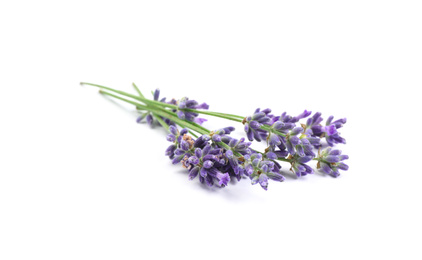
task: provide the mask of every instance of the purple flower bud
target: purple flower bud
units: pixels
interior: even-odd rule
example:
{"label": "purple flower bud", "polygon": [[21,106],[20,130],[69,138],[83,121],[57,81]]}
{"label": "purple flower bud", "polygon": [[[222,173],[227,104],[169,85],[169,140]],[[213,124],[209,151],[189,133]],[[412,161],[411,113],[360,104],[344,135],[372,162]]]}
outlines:
{"label": "purple flower bud", "polygon": [[248,176],[252,175],[253,171],[253,169],[252,165],[247,165],[249,166],[245,167],[245,174]]}
{"label": "purple flower bud", "polygon": [[263,112],[259,112],[252,115],[252,120],[258,120],[265,117],[267,115]]}
{"label": "purple flower bud", "polygon": [[214,164],[215,163],[209,160],[208,160],[204,162],[203,165],[204,168],[209,169],[212,167],[213,167]]}
{"label": "purple flower bud", "polygon": [[328,162],[332,163],[339,162],[340,160],[338,156],[330,155],[326,157],[325,156],[325,160]]}
{"label": "purple flower bud", "polygon": [[217,161],[218,159],[218,157],[216,155],[208,154],[202,157],[203,162],[204,161],[209,160]]}
{"label": "purple flower bud", "polygon": [[198,109],[202,109],[206,110],[209,109],[209,105],[205,103],[201,103],[203,104],[197,105],[193,108]]}
{"label": "purple flower bud", "polygon": [[306,155],[305,154],[304,149],[302,145],[298,145],[294,148],[296,149],[296,153],[300,156],[302,157]]}
{"label": "purple flower bud", "polygon": [[313,158],[313,156],[304,156],[303,157],[299,157],[298,156],[297,161],[301,163],[306,163],[312,160]]}
{"label": "purple flower bud", "polygon": [[190,161],[188,162],[194,165],[198,164],[199,162],[199,161],[198,157],[194,156],[191,156],[188,161]]}
{"label": "purple flower bud", "polygon": [[185,156],[184,154],[180,155],[179,155],[175,157],[172,161],[172,164],[176,164],[180,162]]}
{"label": "purple flower bud", "polygon": [[277,151],[273,152],[277,155],[278,158],[283,158],[287,156],[288,154],[288,152],[284,150],[285,151]]}
{"label": "purple flower bud", "polygon": [[182,129],[181,129],[180,134],[182,137],[183,135],[188,133],[188,129],[184,128]]}
{"label": "purple flower bud", "polygon": [[[247,130],[247,136],[249,141],[253,141],[254,139],[254,133],[250,128],[248,132]],[[246,126],[245,124],[245,128],[246,130]]]}
{"label": "purple flower bud", "polygon": [[320,164],[322,171],[326,172],[325,173],[329,174],[333,171],[331,171],[331,167],[325,163],[321,162]]}
{"label": "purple flower bud", "polygon": [[151,127],[153,120],[153,116],[152,118],[151,114],[148,114],[146,117],[147,124],[148,123]]}
{"label": "purple flower bud", "polygon": [[289,140],[293,146],[295,146],[299,144],[300,144],[300,140],[299,137],[295,136],[291,136],[289,139]]}
{"label": "purple flower bud", "polygon": [[261,111],[267,115],[270,113],[271,113],[271,109],[269,108],[267,108]]}
{"label": "purple flower bud", "polygon": [[221,136],[219,135],[213,135],[212,138],[213,141],[216,142],[221,142]]}
{"label": "purple flower bud", "polygon": [[232,158],[233,156],[233,152],[231,150],[227,150],[226,153],[225,153],[228,158]]}
{"label": "purple flower bud", "polygon": [[205,181],[208,186],[211,187],[213,186],[213,180],[212,176],[208,175],[205,177]]}
{"label": "purple flower bud", "polygon": [[295,136],[303,132],[305,130],[301,127],[296,127],[290,131],[290,135],[294,135]]}
{"label": "purple flower bud", "polygon": [[301,119],[308,117],[312,112],[310,111],[305,110],[305,111],[297,116],[292,118],[292,122],[296,122],[300,120]]}
{"label": "purple flower bud", "polygon": [[186,151],[182,149],[179,148],[175,150],[174,153],[176,155],[181,155],[186,153]]}
{"label": "purple flower bud", "polygon": [[165,154],[167,156],[171,156],[173,155],[175,150],[176,150],[176,145],[173,144],[171,145],[166,149]]}
{"label": "purple flower bud", "polygon": [[302,165],[305,167],[307,175],[308,174],[313,174],[314,173],[313,169],[309,166],[305,164]]}
{"label": "purple flower bud", "polygon": [[251,179],[251,184],[253,185],[257,184],[259,180],[259,176],[257,175],[255,176]]}
{"label": "purple flower bud", "polygon": [[261,124],[256,121],[251,121],[250,123],[249,121],[249,125],[252,129],[256,129],[255,130],[260,128]]}
{"label": "purple flower bud", "polygon": [[203,156],[207,155],[210,151],[211,150],[211,146],[209,145],[205,146],[202,150],[202,156]]}
{"label": "purple flower bud", "polygon": [[154,93],[154,100],[157,101],[158,101],[159,97],[160,91],[159,89],[156,89]]}
{"label": "purple flower bud", "polygon": [[349,166],[342,162],[341,162],[336,166],[340,169],[346,171],[348,170]]}
{"label": "purple flower bud", "polygon": [[176,136],[172,134],[168,134],[166,138],[168,140],[166,141],[173,142],[176,140]]}
{"label": "purple flower bud", "polygon": [[267,154],[266,152],[266,157],[271,160],[276,160],[277,159],[277,155],[273,152],[268,152]]}
{"label": "purple flower bud", "polygon": [[195,166],[197,167],[194,167],[190,170],[188,178],[190,179],[188,180],[193,180],[198,175],[199,171],[199,167]]}
{"label": "purple flower bud", "polygon": [[344,123],[345,124],[347,122],[346,118],[342,118],[344,119],[339,119],[333,122],[332,124],[335,125],[335,126],[337,129],[342,127]]}
{"label": "purple flower bud", "polygon": [[259,175],[259,183],[264,190],[267,190],[268,186],[268,176],[265,174],[263,173]]}
{"label": "purple flower bud", "polygon": [[195,155],[197,158],[201,158],[202,156],[202,150],[200,148],[196,148],[195,151]]}
{"label": "purple flower bud", "polygon": [[200,125],[201,125],[205,122],[209,120],[202,118],[195,118],[194,121],[196,123]]}
{"label": "purple flower bud", "polygon": [[272,180],[281,182],[285,180],[285,177],[279,173],[271,172],[267,173],[266,175]]}
{"label": "purple flower bud", "polygon": [[330,115],[332,116],[329,116],[326,122],[327,127],[329,125],[330,125],[334,117],[335,116]]}
{"label": "purple flower bud", "polygon": [[178,135],[178,131],[176,127],[172,125],[170,127],[169,125],[169,130],[171,134],[174,134],[172,135],[176,136]]}
{"label": "purple flower bud", "polygon": [[183,150],[188,151],[190,148],[190,144],[187,142],[183,140],[182,140],[180,144],[180,146]]}
{"label": "purple flower bud", "polygon": [[176,113],[179,118],[184,120],[185,118],[185,113],[184,112],[179,110],[180,111],[176,111],[178,112]]}
{"label": "purple flower bud", "polygon": [[272,128],[276,130],[280,130],[284,125],[284,123],[280,121],[276,121],[272,126]]}
{"label": "purple flower bud", "polygon": [[278,135],[274,134],[270,134],[269,139],[269,145],[273,146],[278,145],[282,144],[281,143],[281,141]]}
{"label": "purple flower bud", "polygon": [[340,158],[341,162],[342,161],[350,158],[349,157],[348,155],[342,155],[338,157]]}
{"label": "purple flower bud", "polygon": [[332,150],[327,153],[330,155],[340,155],[341,154],[341,150],[335,149],[337,150]]}
{"label": "purple flower bud", "polygon": [[200,170],[200,174],[202,177],[206,177],[208,174],[207,175],[207,170],[205,168],[201,168]]}

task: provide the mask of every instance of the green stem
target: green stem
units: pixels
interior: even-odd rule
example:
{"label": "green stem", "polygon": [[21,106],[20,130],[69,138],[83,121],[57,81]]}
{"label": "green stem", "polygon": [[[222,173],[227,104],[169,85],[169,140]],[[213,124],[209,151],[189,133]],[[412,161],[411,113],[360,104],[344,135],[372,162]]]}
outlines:
{"label": "green stem", "polygon": [[286,134],[280,132],[266,125],[261,125],[260,128],[268,132],[270,132],[274,133],[278,135],[284,136],[285,138]]}
{"label": "green stem", "polygon": [[[129,93],[104,86],[85,82],[82,82],[79,84],[84,85],[88,85],[93,86],[111,91],[127,97],[129,97],[147,104],[174,109],[177,109],[185,111],[199,113],[231,120],[238,122],[242,122],[242,121],[244,117],[236,115],[228,114],[217,112],[208,111],[204,111],[192,109],[182,109],[178,108],[178,106],[145,98],[142,94],[142,92],[140,96],[133,95]],[[136,87],[135,83],[134,85],[133,83],[134,87]],[[140,92],[139,90],[138,95]]]}
{"label": "green stem", "polygon": [[177,109],[177,106],[174,105],[161,102],[147,99],[143,97],[141,97],[122,91],[117,90],[107,87],[101,85],[83,82],[79,83],[82,85],[88,85],[97,87],[111,91],[119,94],[123,96],[129,97],[136,100],[140,101],[146,104],[157,105],[157,106],[166,107],[174,109]]}
{"label": "green stem", "polygon": [[222,148],[223,148],[227,150],[231,150],[235,156],[236,155],[238,157],[243,157],[243,155],[237,152],[232,150],[230,146],[229,146],[223,142],[219,141],[221,142],[215,142],[216,144]]}
{"label": "green stem", "polygon": [[161,110],[156,109],[152,107],[148,107],[139,103],[126,99],[108,92],[102,91],[101,89],[100,93],[103,94],[107,95],[126,102],[136,106],[138,108],[144,109],[163,117],[167,118],[179,125],[183,127],[186,127],[195,131],[201,134],[208,134],[211,132],[210,131],[204,128],[199,128],[187,121],[180,119],[176,116],[172,115],[166,110],[161,109]]}
{"label": "green stem", "polygon": [[236,115],[223,113],[217,112],[207,111],[192,109],[181,109],[181,110],[189,112],[192,112],[200,114],[204,114],[216,117],[218,117],[234,121],[238,122],[242,122],[244,118],[244,117]]}
{"label": "green stem", "polygon": [[143,98],[144,98],[144,96],[140,90],[136,85],[137,84],[133,83],[132,84],[134,88],[136,92],[137,90],[138,95]]}

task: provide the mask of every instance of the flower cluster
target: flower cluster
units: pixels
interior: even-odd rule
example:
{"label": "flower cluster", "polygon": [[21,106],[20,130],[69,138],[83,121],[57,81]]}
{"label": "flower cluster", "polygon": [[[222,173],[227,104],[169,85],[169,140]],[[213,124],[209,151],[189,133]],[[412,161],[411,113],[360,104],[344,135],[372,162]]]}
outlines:
{"label": "flower cluster", "polygon": [[190,111],[187,110],[191,109],[195,110],[200,109],[204,109],[206,110],[210,107],[205,103],[199,104],[198,102],[194,100],[190,100],[189,98],[185,97],[184,97],[179,100],[172,99],[172,100],[167,103],[170,104],[177,106],[177,107],[178,108],[171,110],[177,114],[178,118],[196,123],[201,124],[207,120],[203,118],[198,118],[198,113]]}
{"label": "flower cluster", "polygon": [[[193,179],[199,176],[200,182],[210,186],[217,185],[221,187],[227,186],[230,180],[235,178],[239,180],[243,177],[250,177],[252,185],[259,183],[262,188],[267,190],[269,180],[284,181],[284,177],[281,173],[281,165],[275,161],[280,160],[291,164],[290,170],[299,177],[314,173],[313,168],[307,164],[316,159],[318,169],[335,177],[339,175],[338,170],[347,170],[347,165],[341,162],[349,157],[336,150],[326,149],[317,155],[316,151],[325,145],[332,146],[338,143],[346,143],[337,130],[345,123],[347,119],[340,119],[333,122],[333,116],[329,117],[324,126],[320,124],[323,120],[319,112],[309,117],[313,113],[307,110],[296,116],[291,116],[284,113],[279,116],[272,115],[270,109],[256,109],[253,115],[247,117],[242,121],[249,143],[244,138],[236,139],[229,135],[234,131],[234,127],[228,127],[203,135],[196,139],[189,135],[187,129],[183,129],[179,132],[175,126],[170,126],[170,133],[166,139],[173,143],[166,151],[166,155],[172,159],[173,164],[180,163],[189,170],[189,179]],[[260,141],[266,140],[268,146],[263,154],[249,148],[253,140]],[[299,121],[307,118],[306,123],[299,123]],[[326,144],[322,144],[321,139],[326,139]]]}
{"label": "flower cluster", "polygon": [[[325,125],[320,125],[323,120],[319,111],[309,118],[312,112],[307,110],[296,116],[287,115],[285,112],[279,116],[272,115],[270,109],[261,110],[257,108],[252,116],[246,117],[243,121],[245,128],[246,135],[250,141],[256,140],[257,141],[266,140],[268,146],[265,150],[265,157],[270,160],[280,160],[289,162],[291,166],[290,170],[300,177],[314,172],[312,168],[306,163],[316,159],[316,150],[322,147],[321,139],[325,138],[326,145],[331,146],[338,143],[345,143],[345,139],[341,137],[337,129],[341,128],[346,122],[346,118],[333,121],[333,116],[329,117]],[[319,162],[324,172],[334,176],[338,176],[336,169],[348,170],[342,163],[339,167],[332,166],[328,172],[327,164],[322,161]],[[308,118],[306,123],[299,123],[299,121]]]}
{"label": "flower cluster", "polygon": [[340,175],[339,170],[343,170],[344,171],[348,170],[348,165],[343,162],[345,160],[349,158],[347,155],[342,155],[342,154],[341,150],[335,149],[334,150],[330,147],[329,147],[324,150],[320,152],[317,159],[318,161],[317,168],[326,173],[335,177],[337,177]]}
{"label": "flower cluster", "polygon": [[231,137],[230,134],[234,129],[233,127],[228,127],[212,132],[208,135],[203,135],[195,140],[188,133],[187,129],[183,129],[179,132],[176,127],[170,126],[167,138],[172,144],[167,148],[166,153],[172,160],[173,164],[181,163],[181,165],[189,170],[189,179],[191,180],[199,176],[200,182],[211,186],[216,185],[222,187],[227,186],[230,180],[234,178],[239,180],[243,177],[248,177],[252,180],[252,184],[258,183],[265,189],[267,189],[269,179],[277,181],[284,181],[284,177],[280,173],[281,166],[277,163],[266,159],[260,154],[250,148],[251,142],[246,142],[244,138],[238,139]]}
{"label": "flower cluster", "polygon": [[[199,113],[188,111],[190,109],[195,109],[193,110],[202,109],[207,109],[210,107],[205,103],[199,104],[197,101],[184,97],[179,100],[172,99],[168,102],[166,102],[166,98],[159,99],[160,94],[160,90],[156,89],[153,93],[153,100],[172,105],[178,107],[172,110],[179,118],[185,120],[201,124],[207,120],[203,118],[198,117]],[[148,112],[141,113],[137,120],[138,124],[145,118],[147,123],[151,126],[156,125],[161,125],[156,123],[157,120],[155,115],[153,113],[146,111]],[[174,125],[176,124],[167,118],[160,117],[166,124],[170,125]]]}

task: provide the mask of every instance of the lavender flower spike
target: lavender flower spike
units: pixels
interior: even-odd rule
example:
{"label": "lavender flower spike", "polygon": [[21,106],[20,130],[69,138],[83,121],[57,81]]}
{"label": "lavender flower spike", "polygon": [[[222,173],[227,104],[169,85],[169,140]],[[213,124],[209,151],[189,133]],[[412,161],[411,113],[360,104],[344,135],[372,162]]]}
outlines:
{"label": "lavender flower spike", "polygon": [[172,111],[175,112],[179,118],[185,120],[201,124],[207,120],[203,118],[198,118],[198,113],[187,111],[183,109],[204,109],[206,110],[210,107],[205,103],[199,104],[196,100],[191,100],[187,97],[183,97],[183,98],[177,101],[173,99],[168,103],[171,104],[176,105],[179,107],[176,109]]}
{"label": "lavender flower spike", "polygon": [[349,167],[342,161],[350,158],[346,155],[342,155],[342,152],[339,150],[333,150],[332,148],[328,147],[328,148],[319,153],[317,160],[318,160],[317,168],[326,173],[334,177],[338,177],[340,175],[339,170],[347,171]]}
{"label": "lavender flower spike", "polygon": [[258,109],[257,108],[252,116],[250,116],[246,117],[243,122],[245,131],[249,140],[249,141],[253,141],[254,139],[259,142],[266,139],[268,134],[268,132],[260,128],[263,125],[271,125],[271,118],[268,114],[272,111],[270,109],[266,109],[262,111],[261,112],[259,108]]}

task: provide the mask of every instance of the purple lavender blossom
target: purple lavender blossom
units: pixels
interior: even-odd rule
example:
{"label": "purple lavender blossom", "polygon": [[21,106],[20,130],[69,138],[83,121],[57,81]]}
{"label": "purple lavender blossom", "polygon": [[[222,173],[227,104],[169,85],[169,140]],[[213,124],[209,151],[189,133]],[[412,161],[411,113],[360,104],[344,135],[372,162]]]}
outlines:
{"label": "purple lavender blossom", "polygon": [[272,118],[268,115],[271,111],[269,108],[265,109],[261,111],[260,112],[260,108],[257,108],[253,114],[252,116],[249,116],[245,118],[243,122],[245,131],[249,140],[249,141],[253,141],[254,139],[259,142],[266,139],[268,134],[268,132],[260,128],[263,125],[271,125]]}
{"label": "purple lavender blossom", "polygon": [[179,118],[185,120],[201,124],[207,121],[207,119],[202,118],[198,118],[198,113],[187,111],[184,109],[196,109],[194,110],[202,109],[206,110],[210,107],[205,103],[199,104],[197,101],[193,100],[189,100],[189,98],[187,97],[183,97],[182,99],[178,100],[173,99],[169,102],[167,103],[172,104],[178,106],[178,108],[173,110],[173,112],[175,112]]}
{"label": "purple lavender blossom", "polygon": [[285,180],[284,176],[279,173],[279,165],[277,165],[273,162],[268,160],[264,160],[261,154],[255,153],[250,156],[248,155],[244,156],[245,160],[244,166],[246,174],[250,177],[252,185],[259,183],[263,189],[267,190],[268,186],[268,180],[270,179],[281,182]]}
{"label": "purple lavender blossom", "polygon": [[228,173],[223,173],[220,171],[218,166],[221,164],[221,149],[217,148],[217,149],[211,147],[211,145],[207,145],[202,149],[200,148],[196,148],[193,155],[189,157],[188,164],[188,169],[190,169],[189,176],[190,180],[194,179],[199,173],[201,177],[203,177],[205,181],[208,186],[213,186],[214,182],[217,181],[219,185],[223,187],[227,185],[230,180],[230,177]]}
{"label": "purple lavender blossom", "polygon": [[[175,152],[179,147],[184,135],[188,133],[188,131],[186,128],[181,130],[180,133],[176,126],[171,125],[169,128],[169,133],[166,138],[168,141],[174,143],[168,147],[165,152],[165,154],[167,157],[168,155],[170,159],[174,159],[175,155],[176,155]],[[182,157],[180,160],[183,159]]]}
{"label": "purple lavender blossom", "polygon": [[321,151],[317,159],[318,161],[317,168],[321,170],[321,171],[334,177],[338,177],[340,175],[339,170],[347,171],[349,167],[343,161],[349,158],[347,155],[342,155],[341,151],[337,149],[334,150],[330,147],[329,147],[322,151]]}
{"label": "purple lavender blossom", "polygon": [[302,156],[295,155],[290,158],[291,160],[291,168],[290,170],[295,173],[297,177],[299,177],[314,173],[313,169],[309,166],[306,163],[310,161],[315,157],[311,155],[307,156],[300,157]]}
{"label": "purple lavender blossom", "polygon": [[[323,120],[320,112],[314,114],[311,118],[308,119],[305,126],[307,129],[306,133],[310,136],[316,138],[314,137],[324,138],[329,146],[334,146],[334,144],[341,143],[345,144],[346,140],[340,136],[340,133],[336,130],[343,126],[347,122],[346,118],[340,119],[333,122],[332,121],[334,117],[330,116],[327,120],[325,126],[320,124]],[[321,146],[317,146],[313,145],[317,148]]]}

